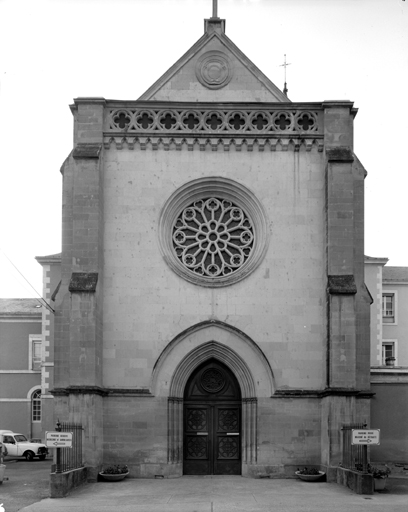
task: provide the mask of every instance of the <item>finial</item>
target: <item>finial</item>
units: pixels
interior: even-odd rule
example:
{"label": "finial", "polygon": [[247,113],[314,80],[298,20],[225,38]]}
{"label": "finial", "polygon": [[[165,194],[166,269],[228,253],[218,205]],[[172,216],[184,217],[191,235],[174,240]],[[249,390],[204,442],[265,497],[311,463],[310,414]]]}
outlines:
{"label": "finial", "polygon": [[204,19],[204,29],[205,33],[213,33],[211,32],[225,33],[225,19],[220,19],[218,16],[218,0],[212,0],[212,16],[208,19]]}
{"label": "finial", "polygon": [[287,63],[286,60],[286,54],[284,54],[284,62],[281,66],[280,64],[281,68],[283,65],[284,69],[284,86],[283,93],[287,96],[288,91],[286,79],[286,67],[291,64],[289,63]]}

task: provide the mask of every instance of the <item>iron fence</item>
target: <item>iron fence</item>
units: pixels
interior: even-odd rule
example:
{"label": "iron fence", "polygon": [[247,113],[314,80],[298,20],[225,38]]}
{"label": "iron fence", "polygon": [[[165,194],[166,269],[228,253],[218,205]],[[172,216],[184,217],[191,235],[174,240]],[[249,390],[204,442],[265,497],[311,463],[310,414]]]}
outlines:
{"label": "iron fence", "polygon": [[60,422],[58,420],[56,430],[62,432],[72,432],[72,448],[56,448],[56,454],[55,463],[52,468],[52,472],[61,473],[80,468],[84,466],[82,454],[82,442],[83,428],[81,424],[74,423]]}
{"label": "iron fence", "polygon": [[358,424],[353,424],[343,425],[342,430],[342,467],[360,471],[367,472],[367,445],[352,445],[352,429],[362,430],[367,428],[367,424],[360,423]]}

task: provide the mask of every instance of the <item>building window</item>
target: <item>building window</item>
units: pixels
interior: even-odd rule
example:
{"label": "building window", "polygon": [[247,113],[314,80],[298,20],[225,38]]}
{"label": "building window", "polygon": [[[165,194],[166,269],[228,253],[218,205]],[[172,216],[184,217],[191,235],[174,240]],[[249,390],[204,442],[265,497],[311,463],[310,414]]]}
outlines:
{"label": "building window", "polygon": [[393,293],[384,293],[382,296],[382,303],[383,319],[383,323],[395,323],[395,294]]}
{"label": "building window", "polygon": [[36,390],[32,395],[31,403],[32,405],[32,422],[41,422],[41,392],[40,390]]}
{"label": "building window", "polygon": [[36,335],[30,335],[29,340],[29,369],[35,371],[41,371],[41,367],[42,359],[41,355],[42,343],[42,339]]}
{"label": "building window", "polygon": [[386,340],[382,342],[382,365],[394,366],[396,364],[397,354],[397,345],[395,340]]}

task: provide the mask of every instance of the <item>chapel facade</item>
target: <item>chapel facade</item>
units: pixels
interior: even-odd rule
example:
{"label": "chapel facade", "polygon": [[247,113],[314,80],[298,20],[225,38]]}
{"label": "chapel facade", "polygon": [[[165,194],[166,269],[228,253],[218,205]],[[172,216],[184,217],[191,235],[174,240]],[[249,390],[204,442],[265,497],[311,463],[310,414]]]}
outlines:
{"label": "chapel facade", "polygon": [[329,471],[341,460],[341,425],[369,420],[370,402],[369,314],[370,298],[364,283],[364,169],[353,151],[353,121],[357,111],[349,100],[294,104],[225,35],[225,20],[213,17],[205,21],[205,35],[135,102],[78,97],[71,107],[74,118],[74,149],[62,166],[63,192],[62,282],[56,298],[54,398],[56,419],[80,422],[84,428],[86,463],[95,476],[103,463],[126,463],[135,477],[225,474],[291,476],[299,465],[317,465]]}

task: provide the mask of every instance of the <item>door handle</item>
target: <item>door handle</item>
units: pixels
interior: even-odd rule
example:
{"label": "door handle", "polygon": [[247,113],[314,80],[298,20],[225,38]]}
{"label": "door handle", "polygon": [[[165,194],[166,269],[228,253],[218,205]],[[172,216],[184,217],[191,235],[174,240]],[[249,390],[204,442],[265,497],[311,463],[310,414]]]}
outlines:
{"label": "door handle", "polygon": [[239,436],[239,433],[226,433],[227,436]]}
{"label": "door handle", "polygon": [[206,432],[197,432],[196,435],[199,436],[208,436],[208,433]]}

